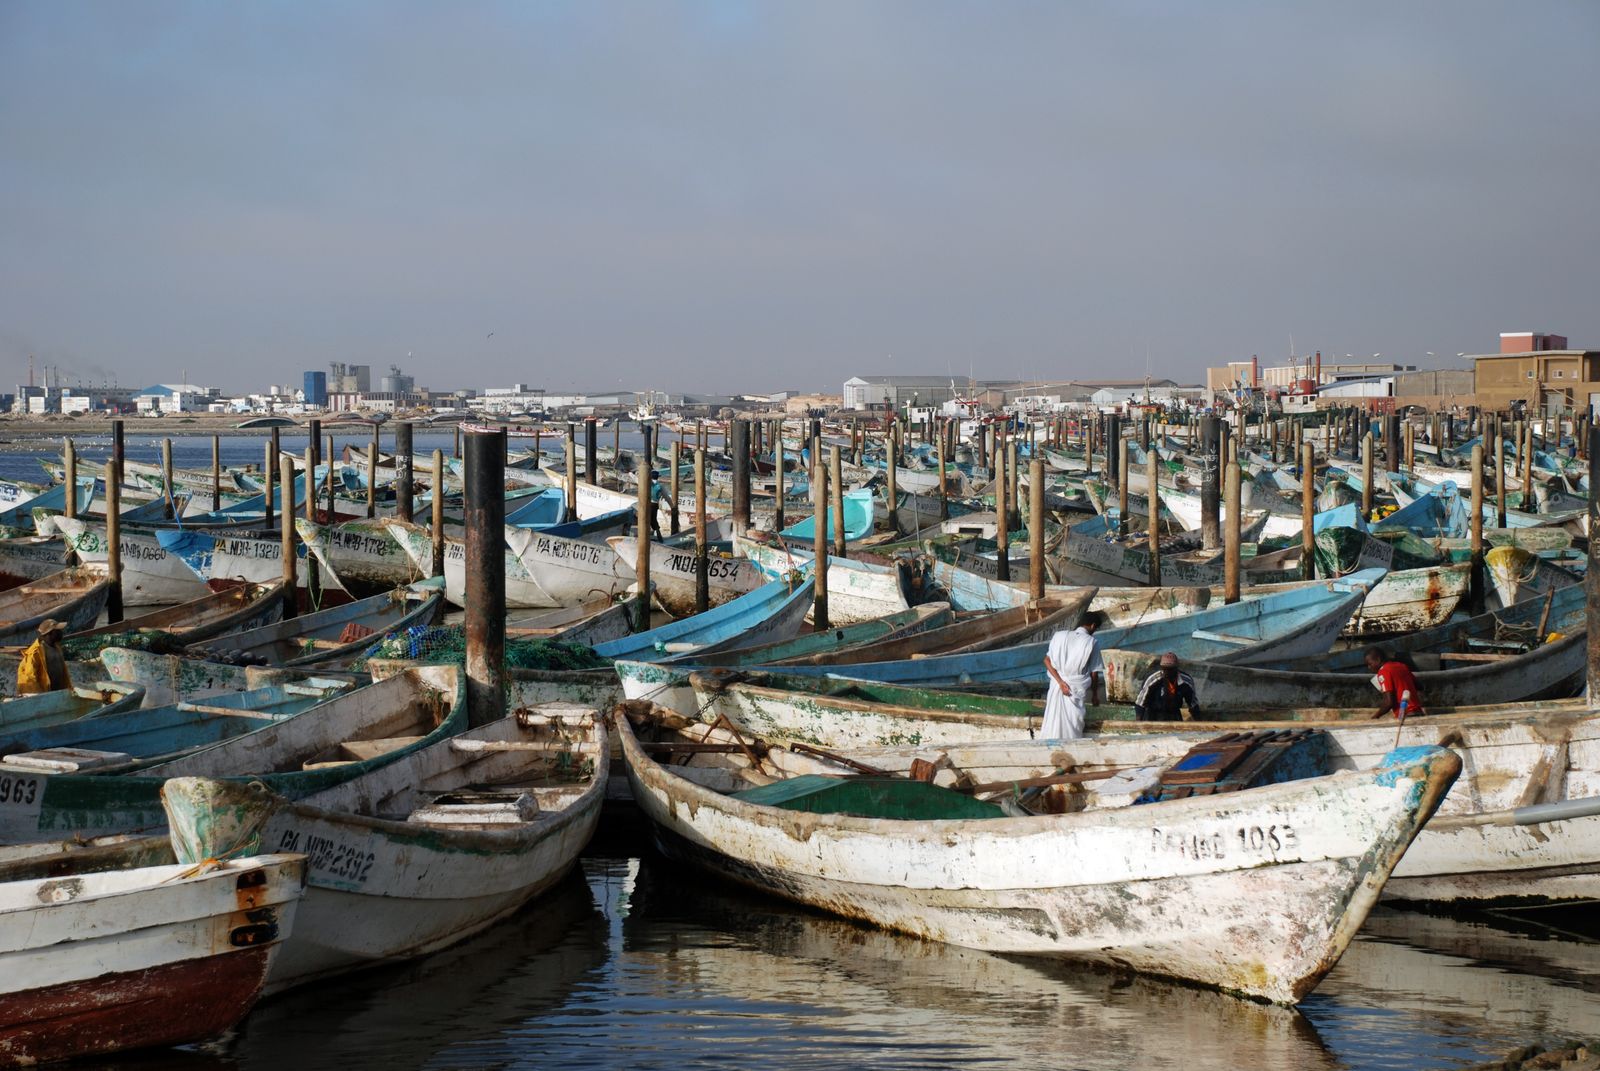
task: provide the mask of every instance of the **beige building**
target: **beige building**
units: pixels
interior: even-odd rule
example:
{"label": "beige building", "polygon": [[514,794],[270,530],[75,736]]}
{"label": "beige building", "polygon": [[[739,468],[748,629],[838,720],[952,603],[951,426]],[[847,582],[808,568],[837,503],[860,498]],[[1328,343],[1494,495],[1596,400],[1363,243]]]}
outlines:
{"label": "beige building", "polygon": [[1468,355],[1473,364],[1476,403],[1486,408],[1505,409],[1518,400],[1530,407],[1548,410],[1567,408],[1580,410],[1600,401],[1600,351],[1569,348],[1567,339],[1563,336],[1532,332],[1517,332],[1501,334],[1501,353]]}

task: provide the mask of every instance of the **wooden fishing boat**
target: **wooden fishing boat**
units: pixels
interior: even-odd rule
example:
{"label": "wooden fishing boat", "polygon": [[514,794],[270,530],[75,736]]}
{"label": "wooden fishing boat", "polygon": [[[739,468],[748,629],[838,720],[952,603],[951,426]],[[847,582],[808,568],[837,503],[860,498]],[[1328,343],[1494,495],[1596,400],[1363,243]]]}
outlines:
{"label": "wooden fishing boat", "polygon": [[789,639],[798,633],[812,601],[813,583],[810,579],[797,583],[776,580],[716,608],[645,631],[595,646],[594,653],[606,659],[619,660],[656,661],[669,656],[688,652],[712,654]]}
{"label": "wooden fishing boat", "polygon": [[[1140,732],[1142,743],[1129,750],[1108,735],[1069,743],[1080,768],[1111,768],[1147,760],[1143,748],[1159,740],[1171,756],[1219,732],[1314,726],[1328,736],[1330,769],[1373,769],[1393,747],[1439,744],[1453,748],[1463,759],[1463,775],[1397,869],[1384,895],[1414,901],[1512,905],[1588,901],[1600,898],[1600,719],[1586,705],[1542,702],[1444,709],[1396,728],[1392,719],[1371,722],[1362,710],[1303,708],[1286,713],[1293,722],[1233,717],[1205,722],[1130,722],[1127,709],[1090,708],[1090,729],[1111,733]],[[1043,717],[1042,701],[849,682],[812,682],[786,675],[716,670],[691,675],[692,695],[680,712],[709,724],[719,719],[764,738],[781,738],[831,750],[888,747],[938,748],[1021,740]]]}
{"label": "wooden fishing boat", "polygon": [[259,997],[275,957],[291,933],[305,874],[305,857],[298,855],[259,855],[199,867],[177,865],[0,883],[0,1067],[22,1067],[44,1062],[201,1041],[228,1030],[244,1017]]}
{"label": "wooden fishing boat", "polygon": [[24,646],[36,640],[38,626],[47,618],[63,623],[69,633],[91,627],[104,609],[110,590],[110,582],[105,573],[94,568],[81,566],[63,570],[42,579],[0,593],[0,646]]}
{"label": "wooden fishing boat", "polygon": [[[842,763],[773,746],[754,764],[707,725],[641,740],[627,718],[616,720],[634,799],[650,820],[663,852],[764,892],[917,936],[1004,953],[1046,954],[1172,977],[1280,1003],[1297,1003],[1331,969],[1369,911],[1389,873],[1460,771],[1460,758],[1439,747],[1400,749],[1379,768],[1132,807],[1130,792],[1080,793],[1085,811],[1010,817],[1000,806],[905,777],[920,755],[913,751],[868,753],[876,775],[864,780]],[[1003,788],[1077,763],[1058,749],[1026,744],[967,749],[947,757],[971,780]],[[699,741],[727,748],[694,752]]]}
{"label": "wooden fishing boat", "polygon": [[[205,581],[181,560],[166,551],[153,531],[122,528],[119,535],[124,606],[167,605],[186,602],[200,597],[208,591]],[[55,525],[62,534],[69,550],[86,564],[105,567],[110,557],[106,524],[81,518],[56,517]],[[281,576],[281,568],[274,568],[271,576],[261,575],[259,582],[269,582]]]}
{"label": "wooden fishing boat", "polygon": [[432,624],[443,611],[443,582],[435,577],[403,588],[321,611],[208,640],[188,649],[196,656],[219,655],[230,661],[254,660],[259,664],[284,667],[311,666],[354,656],[387,635],[415,626]]}
{"label": "wooden fishing boat", "polygon": [[218,591],[211,591],[191,601],[73,633],[68,639],[77,640],[118,636],[131,632],[155,630],[170,634],[181,642],[193,643],[226,634],[254,628],[281,620],[284,605],[282,580],[269,584],[235,584]]}
{"label": "wooden fishing boat", "polygon": [[[320,525],[302,518],[295,518],[296,531],[306,547],[338,585],[353,594],[364,598],[421,579],[431,574],[431,549],[427,570],[421,569],[387,527],[395,521],[373,519],[349,521],[334,525]],[[453,533],[458,539],[462,529],[455,527]]]}
{"label": "wooden fishing boat", "polygon": [[[56,512],[64,510],[67,503],[67,494],[65,484],[61,483],[5,509],[0,509],[0,538],[13,538],[38,534],[34,511]],[[96,482],[94,477],[79,477],[76,493],[77,512],[84,512],[89,509],[96,491]]]}
{"label": "wooden fishing boat", "polygon": [[[853,558],[842,558],[829,554],[827,561],[828,615],[830,625],[848,625],[874,620],[909,609],[907,578],[899,564],[881,565]],[[778,579],[788,575],[807,575],[813,564],[813,553],[807,548],[776,544],[745,538],[736,541],[737,548],[768,577]]]}
{"label": "wooden fishing boat", "polygon": [[25,536],[0,540],[0,592],[39,579],[67,568],[69,564],[67,547],[64,540],[57,536]]}
{"label": "wooden fishing boat", "polygon": [[307,891],[291,938],[270,973],[268,993],[352,969],[424,955],[463,940],[517,910],[568,874],[598,823],[610,759],[607,736],[598,713],[567,706],[526,711],[462,733],[295,802],[238,783],[194,778],[172,778],[161,793],[183,864],[221,856],[259,832],[262,844],[308,854]]}
{"label": "wooden fishing boat", "polygon": [[[506,602],[508,609],[545,609],[559,607],[601,595],[609,596],[615,593],[608,585],[605,590],[584,592],[583,596],[558,603],[531,577],[516,554],[508,548],[504,556]],[[417,571],[426,578],[433,575],[433,548],[431,534],[425,527],[388,518],[381,523],[414,564]],[[446,537],[444,549],[445,598],[451,605],[462,607],[465,603],[466,551],[464,540]],[[615,554],[602,546],[595,553]]]}
{"label": "wooden fishing boat", "polygon": [[[184,529],[159,529],[154,532],[158,543],[168,555],[184,564],[203,584],[215,580],[241,580],[257,583],[268,583],[282,577],[283,543],[277,534],[222,533]],[[303,560],[306,554],[305,544],[296,541],[295,555]],[[304,587],[307,570],[296,570],[300,585]],[[329,577],[326,587],[337,588],[335,578]]]}
{"label": "wooden fishing boat", "polygon": [[92,680],[97,674],[111,681],[140,686],[145,689],[144,708],[169,705],[182,701],[199,701],[215,695],[237,692],[276,684],[305,683],[320,687],[332,682],[354,686],[367,683],[368,676],[304,669],[291,669],[238,665],[121,647],[107,647],[100,650],[98,662],[82,663],[91,672],[81,675],[77,666],[73,666],[74,677]]}
{"label": "wooden fishing boat", "polygon": [[0,702],[0,737],[17,731],[38,728],[139,709],[146,693],[142,687],[110,681],[100,681],[93,684],[80,684],[68,689],[8,698]]}
{"label": "wooden fishing boat", "polygon": [[883,640],[919,634],[949,625],[953,619],[948,603],[934,602],[924,604],[876,619],[800,635],[792,639],[720,653],[708,654],[692,652],[666,660],[669,664],[679,660],[697,665],[734,666],[756,666],[821,655],[837,654]]}
{"label": "wooden fishing boat", "polygon": [[631,634],[639,612],[636,596],[616,601],[608,597],[588,600],[575,606],[507,619],[507,639],[539,639],[563,643],[593,646]]}
{"label": "wooden fishing boat", "polygon": [[[1390,654],[1410,656],[1420,670],[1417,677],[1428,705],[1454,706],[1566,697],[1581,689],[1585,679],[1586,617],[1582,587],[1572,587],[1526,601],[1513,608],[1443,625],[1384,643]],[[1262,664],[1225,666],[1201,659],[1185,660],[1184,670],[1194,678],[1203,702],[1221,709],[1285,710],[1300,707],[1376,707],[1378,701],[1360,650],[1348,650],[1306,662],[1269,659]],[[1114,649],[1116,644],[1102,643],[1108,700],[1130,703],[1152,667],[1151,651],[1140,653]]]}
{"label": "wooden fishing boat", "polygon": [[162,829],[165,823],[158,792],[168,777],[191,776],[258,781],[280,795],[297,798],[334,785],[461,731],[466,723],[464,674],[454,666],[439,665],[406,669],[382,681],[341,694],[301,714],[127,774],[11,772],[13,805],[0,808],[0,844]]}
{"label": "wooden fishing boat", "polygon": [[[673,616],[684,617],[696,612],[697,557],[693,543],[676,536],[676,545],[650,540],[649,572],[656,605]],[[719,606],[768,582],[768,578],[753,562],[708,550],[706,574],[709,606]],[[639,541],[634,536],[612,536],[605,541],[612,548],[622,568],[634,575]]]}
{"label": "wooden fishing boat", "polygon": [[[874,492],[870,487],[845,492],[842,497],[846,541],[856,541],[871,535],[874,527]],[[813,514],[784,529],[780,534],[786,540],[801,542],[814,540],[815,518]],[[830,504],[825,511],[824,534],[831,545],[834,536],[835,526],[834,506]]]}
{"label": "wooden fishing boat", "polygon": [[1484,556],[1484,563],[1492,597],[1491,607],[1509,607],[1553,589],[1578,585],[1583,581],[1581,576],[1532,551],[1517,546],[1498,546],[1490,549]]}
{"label": "wooden fishing boat", "polygon": [[[1096,634],[1103,651],[1124,647],[1158,655],[1170,649],[1187,661],[1205,658],[1240,665],[1327,653],[1341,629],[1381,572],[1370,571],[1310,586],[1125,628],[1102,629]],[[1043,688],[1046,679],[1043,664],[1047,643],[1033,643],[993,650],[829,667],[801,665],[788,666],[790,672],[817,675],[833,675],[886,682],[958,687],[995,682],[1032,682]]]}

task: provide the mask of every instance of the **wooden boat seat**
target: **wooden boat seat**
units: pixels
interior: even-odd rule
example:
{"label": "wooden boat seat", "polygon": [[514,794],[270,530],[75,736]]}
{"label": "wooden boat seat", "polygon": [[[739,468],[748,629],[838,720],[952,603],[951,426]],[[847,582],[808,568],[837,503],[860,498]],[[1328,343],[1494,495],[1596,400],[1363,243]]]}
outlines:
{"label": "wooden boat seat", "polygon": [[7,755],[0,759],[0,763],[11,767],[40,772],[57,773],[70,773],[128,765],[134,763],[134,757],[130,754],[69,747],[58,747]]}
{"label": "wooden boat seat", "polygon": [[354,761],[366,761],[383,756],[401,748],[414,744],[424,738],[420,735],[347,741],[339,745],[337,752],[343,758]]}

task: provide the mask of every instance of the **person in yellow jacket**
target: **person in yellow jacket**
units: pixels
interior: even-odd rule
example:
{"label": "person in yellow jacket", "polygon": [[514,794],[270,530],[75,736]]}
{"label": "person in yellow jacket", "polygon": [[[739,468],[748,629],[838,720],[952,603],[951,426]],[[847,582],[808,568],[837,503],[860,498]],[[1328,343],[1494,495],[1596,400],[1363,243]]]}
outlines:
{"label": "person in yellow jacket", "polygon": [[70,689],[72,685],[62,645],[66,626],[53,619],[45,619],[38,628],[39,638],[24,651],[17,672],[17,694],[22,695]]}

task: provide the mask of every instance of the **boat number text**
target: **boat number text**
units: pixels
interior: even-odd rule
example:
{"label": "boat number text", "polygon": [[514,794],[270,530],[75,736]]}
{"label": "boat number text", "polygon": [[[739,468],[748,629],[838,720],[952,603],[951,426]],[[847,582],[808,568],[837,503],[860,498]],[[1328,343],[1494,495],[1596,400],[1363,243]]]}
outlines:
{"label": "boat number text", "polygon": [[375,855],[325,837],[307,834],[303,839],[297,830],[285,830],[278,849],[284,852],[303,853],[307,856],[309,869],[328,876],[340,878],[357,883],[365,882],[375,861]]}
{"label": "boat number text", "polygon": [[1222,859],[1231,851],[1249,855],[1267,854],[1276,857],[1280,851],[1298,849],[1298,836],[1289,824],[1275,824],[1264,826],[1250,826],[1237,828],[1230,834],[1215,832],[1208,834],[1172,832],[1157,828],[1152,830],[1152,847],[1159,852],[1175,852],[1185,857],[1195,859]]}
{"label": "boat number text", "polygon": [[8,804],[25,806],[33,804],[36,800],[39,781],[33,778],[15,777],[8,775],[0,775],[0,805]]}

